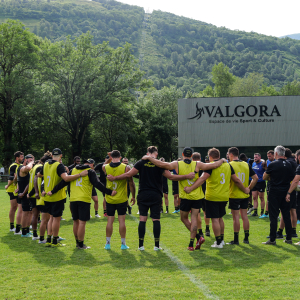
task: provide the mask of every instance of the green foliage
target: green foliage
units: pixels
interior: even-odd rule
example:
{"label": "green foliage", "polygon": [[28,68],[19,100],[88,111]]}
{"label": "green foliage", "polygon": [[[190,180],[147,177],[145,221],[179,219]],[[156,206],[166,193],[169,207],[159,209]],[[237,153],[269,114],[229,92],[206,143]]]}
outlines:
{"label": "green foliage", "polygon": [[288,84],[284,86],[281,90],[281,94],[284,95],[300,95],[300,82],[296,81],[294,81],[290,83],[286,83]]}
{"label": "green foliage", "polygon": [[235,80],[232,74],[230,73],[229,68],[222,63],[218,63],[220,64],[214,66],[212,70],[212,76],[213,74],[212,81],[214,82],[215,86],[215,92],[217,97],[229,97],[230,95],[230,86]]}

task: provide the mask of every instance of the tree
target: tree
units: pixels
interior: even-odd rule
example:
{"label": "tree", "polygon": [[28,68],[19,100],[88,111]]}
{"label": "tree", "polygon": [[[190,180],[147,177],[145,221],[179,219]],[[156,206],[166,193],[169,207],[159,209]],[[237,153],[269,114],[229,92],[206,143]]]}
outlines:
{"label": "tree", "polygon": [[222,62],[217,65],[215,65],[212,69],[212,81],[214,82],[215,86],[215,92],[217,97],[229,97],[230,95],[230,86],[234,81],[234,77],[229,71],[229,67],[225,66]]}
{"label": "tree", "polygon": [[25,101],[24,105],[28,104],[29,95],[33,92],[34,87],[33,72],[34,69],[38,60],[38,54],[39,48],[37,45],[38,42],[34,35],[24,28],[24,25],[19,22],[10,20],[0,25],[0,110],[0,127],[3,132],[4,141],[2,149],[3,155],[3,166],[7,169],[11,160],[12,154],[15,150],[12,141],[13,134],[14,114],[15,108],[19,106],[21,101]]}
{"label": "tree", "polygon": [[88,32],[73,40],[69,39],[52,44],[47,40],[42,47],[41,60],[41,71],[43,80],[46,82],[49,96],[57,122],[57,126],[66,133],[70,140],[72,147],[72,156],[81,155],[84,138],[88,128],[92,121],[103,116],[105,114],[113,114],[115,109],[120,106],[129,101],[135,100],[134,93],[130,92],[135,90],[142,89],[149,86],[149,81],[142,80],[143,73],[137,67],[137,63],[130,52],[130,45],[126,44],[123,48],[120,47],[116,49],[109,47],[107,42],[95,46],[92,43],[92,37]]}
{"label": "tree", "polygon": [[248,77],[240,78],[236,78],[235,82],[230,86],[230,94],[232,97],[249,96],[255,96],[259,91],[263,83],[264,79],[262,74],[256,73],[252,73],[247,76]]}
{"label": "tree", "polygon": [[284,86],[282,87],[281,92],[282,95],[300,95],[300,82],[295,80],[293,82],[289,82]]}

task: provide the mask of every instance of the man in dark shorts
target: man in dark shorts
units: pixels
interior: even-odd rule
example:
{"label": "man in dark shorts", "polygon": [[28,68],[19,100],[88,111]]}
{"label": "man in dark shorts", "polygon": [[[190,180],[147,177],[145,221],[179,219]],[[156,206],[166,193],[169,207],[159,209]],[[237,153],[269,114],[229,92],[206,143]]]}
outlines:
{"label": "man in dark shorts", "polygon": [[282,216],[284,220],[287,234],[285,242],[292,245],[292,228],[290,216],[290,193],[295,189],[291,189],[290,184],[294,177],[293,169],[290,163],[286,161],[285,156],[285,148],[282,146],[277,146],[274,151],[276,161],[272,162],[268,167],[266,171],[263,175],[263,179],[270,181],[269,200],[269,208],[270,230],[270,238],[267,242],[263,242],[263,244],[272,245],[276,245],[276,233],[278,220],[279,210],[281,210]]}
{"label": "man in dark shorts", "polygon": [[[203,201],[202,204],[202,208],[204,216],[206,226],[205,235],[206,236],[210,236],[210,229],[209,225],[210,223],[210,219],[206,217],[205,206],[205,201]],[[205,196],[206,190],[206,180],[202,185],[202,189]],[[205,156],[205,163],[209,163],[209,157],[207,156]]]}
{"label": "man in dark shorts", "polygon": [[[5,187],[6,191],[8,194],[10,198],[10,209],[9,213],[10,225],[10,231],[19,234],[21,226],[22,210],[21,201],[19,205],[18,202],[18,195],[15,191],[17,187],[14,181],[16,177],[16,171],[19,166],[23,163],[24,157],[24,153],[20,151],[14,152],[15,162],[10,165],[9,170],[8,184]],[[14,227],[14,223],[15,215],[17,208],[18,210],[16,221],[16,228]]]}
{"label": "man in dark shorts", "polygon": [[[178,181],[172,181],[172,192],[174,199],[174,205],[175,209],[173,213],[180,213],[180,205],[179,190]],[[175,170],[170,171],[175,175],[177,175],[177,174]],[[183,158],[178,158],[177,161],[181,161],[182,159]]]}
{"label": "man in dark shorts", "polygon": [[252,165],[252,168],[257,175],[258,177],[258,181],[252,190],[252,194],[254,206],[254,213],[250,216],[258,216],[257,209],[258,211],[258,197],[260,198],[261,204],[261,217],[264,213],[265,205],[264,194],[265,196],[266,183],[264,179],[263,181],[264,167],[264,162],[261,158],[261,156],[259,153],[255,153],[254,156],[254,161]]}
{"label": "man in dark shorts", "polygon": [[[200,249],[201,244],[206,240],[197,233],[197,228],[198,214],[201,207],[202,199],[204,199],[204,195],[201,187],[192,192],[194,189],[187,193],[185,190],[186,187],[191,188],[199,176],[199,170],[207,170],[214,169],[220,166],[223,162],[223,160],[218,161],[220,162],[206,164],[199,161],[192,161],[192,157],[193,151],[190,147],[185,147],[182,154],[183,158],[183,161],[174,161],[170,163],[162,162],[157,160],[152,157],[146,157],[152,163],[159,167],[169,170],[175,169],[177,176],[184,176],[192,173],[192,172],[196,173],[193,179],[189,179],[179,180],[179,196],[181,200],[180,207],[180,214],[182,223],[186,226],[190,233],[190,241],[187,250],[192,251]],[[196,237],[197,239],[196,249],[194,247],[194,241]],[[189,213],[191,210],[191,222],[189,219]]]}
{"label": "man in dark shorts", "polygon": [[[239,245],[239,239],[240,223],[239,216],[240,214],[243,221],[244,237],[243,243],[249,244],[249,222],[247,214],[248,202],[249,194],[245,193],[236,186],[235,182],[231,179],[230,185],[229,206],[231,210],[233,219],[234,240],[226,244],[235,245]],[[239,151],[237,147],[232,147],[228,149],[229,158],[231,167],[234,169],[235,173],[245,187],[251,190],[255,185],[258,179],[257,175],[256,175],[249,164],[243,161],[239,160]],[[249,186],[249,176],[252,180]]]}
{"label": "man in dark shorts", "polygon": [[29,227],[31,222],[32,214],[32,209],[30,200],[27,198],[28,188],[30,178],[30,174],[29,173],[32,168],[34,163],[34,159],[33,155],[29,154],[25,156],[25,159],[23,165],[20,165],[18,169],[17,168],[18,187],[18,197],[21,198],[23,214],[22,212],[22,219],[21,223],[22,229],[22,233],[21,237],[31,237],[31,234],[29,232]]}
{"label": "man in dark shorts", "polygon": [[[154,250],[157,251],[163,249],[159,246],[161,229],[160,222],[160,216],[161,200],[163,195],[162,190],[162,176],[166,176],[169,180],[182,180],[190,177],[186,176],[172,175],[163,169],[156,166],[148,160],[139,160],[130,171],[116,177],[110,175],[106,176],[109,181],[119,180],[131,177],[139,173],[139,190],[137,200],[140,212],[140,220],[138,228],[139,238],[139,250],[144,251],[144,238],[146,230],[146,224],[149,208],[150,210],[150,216],[153,222],[153,231],[155,243]],[[147,148],[147,156],[149,156],[156,159],[158,155],[158,149],[154,145]],[[194,174],[189,175],[194,177]]]}
{"label": "man in dark shorts", "polygon": [[[168,214],[169,212],[169,207],[168,190],[169,190],[168,187],[168,180],[167,178],[163,176],[163,187],[162,185],[163,192],[163,196],[165,203],[166,208],[166,212],[164,213]],[[163,213],[163,201],[162,199],[161,213]],[[159,159],[162,161],[165,162],[165,159],[163,157]]]}
{"label": "man in dark shorts", "polygon": [[[232,178],[237,187],[247,194],[249,193],[249,189],[244,187],[242,183],[235,174],[233,168],[227,163],[222,163],[218,168],[211,170],[205,170],[201,177],[191,186],[184,189],[188,193],[192,191],[202,184],[206,179],[206,192],[205,196],[206,210],[206,216],[212,219],[212,225],[216,240],[211,247],[216,248],[223,248],[223,245],[225,245],[224,238],[224,231],[225,227],[223,217],[226,213],[226,205],[229,200],[230,182]],[[209,159],[211,163],[220,161],[220,153],[218,149],[213,148],[208,151]]]}

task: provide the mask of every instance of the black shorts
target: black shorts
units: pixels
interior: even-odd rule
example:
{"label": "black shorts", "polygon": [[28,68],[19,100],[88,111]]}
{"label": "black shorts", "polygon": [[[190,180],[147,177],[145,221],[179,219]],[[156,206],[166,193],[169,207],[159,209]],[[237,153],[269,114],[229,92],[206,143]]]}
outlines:
{"label": "black shorts", "polygon": [[168,194],[168,181],[167,183],[164,179],[163,182],[163,192],[164,194]]}
{"label": "black shorts", "polygon": [[229,207],[227,208],[234,210],[245,209],[249,208],[248,207],[249,196],[248,198],[240,199],[234,198],[230,198],[229,201]]}
{"label": "black shorts", "polygon": [[179,194],[178,182],[177,181],[173,181],[172,183],[173,195]]}
{"label": "black shorts", "polygon": [[48,213],[48,211],[46,209],[45,205],[36,205],[37,210],[43,213]]}
{"label": "black shorts", "polygon": [[75,221],[79,219],[81,221],[86,221],[90,220],[90,206],[91,204],[86,202],[80,201],[72,201],[71,203],[70,201],[70,206],[72,213],[72,217]]}
{"label": "black shorts", "polygon": [[142,192],[144,193],[139,193],[137,197],[137,203],[139,207],[139,210],[140,216],[148,216],[148,212],[150,208],[150,217],[153,219],[160,219],[161,204],[162,198],[161,194],[153,192]]}
{"label": "black shorts", "polygon": [[205,199],[202,199],[202,209],[205,213],[206,209],[206,203]]}
{"label": "black shorts", "polygon": [[126,214],[127,210],[127,205],[128,201],[126,200],[125,202],[116,204],[113,204],[106,202],[106,207],[107,215],[110,216],[115,216],[115,211],[117,211],[119,216],[124,215]]}
{"label": "black shorts", "polygon": [[92,191],[92,197],[97,196],[97,193],[95,188],[93,186]]}
{"label": "black shorts", "polygon": [[30,200],[32,209],[35,208],[36,208],[36,198],[29,198]]}
{"label": "black shorts", "polygon": [[65,199],[59,201],[53,202],[44,201],[45,205],[45,209],[47,212],[48,213],[54,217],[61,217],[63,213],[64,209]]}
{"label": "black shorts", "polygon": [[200,210],[202,206],[202,199],[197,200],[181,199],[180,208],[181,211],[189,212],[192,208],[194,209],[198,209]]}
{"label": "black shorts", "polygon": [[260,182],[257,182],[255,186],[252,190],[252,192],[256,191],[261,192],[265,192],[266,188],[266,182],[264,181]]}
{"label": "black shorts", "polygon": [[297,198],[296,191],[293,191],[290,195],[290,209],[296,209],[297,205]]}
{"label": "black shorts", "polygon": [[[101,184],[105,186],[103,187],[106,187],[106,181],[100,181]],[[105,192],[102,192],[103,197],[105,198]]]}
{"label": "black shorts", "polygon": [[27,198],[27,194],[25,194],[21,199],[20,197],[22,205],[22,210],[25,211],[32,211],[31,202],[29,198]]}
{"label": "black shorts", "polygon": [[206,217],[209,218],[222,218],[225,214],[226,216],[226,206],[228,201],[221,202],[211,201],[205,200],[206,210]]}
{"label": "black shorts", "polygon": [[22,198],[19,198],[17,195],[17,204],[22,204],[22,200],[21,202]]}
{"label": "black shorts", "polygon": [[14,193],[10,192],[8,192],[8,194],[10,198],[10,200],[14,200],[18,198],[18,196],[15,196]]}

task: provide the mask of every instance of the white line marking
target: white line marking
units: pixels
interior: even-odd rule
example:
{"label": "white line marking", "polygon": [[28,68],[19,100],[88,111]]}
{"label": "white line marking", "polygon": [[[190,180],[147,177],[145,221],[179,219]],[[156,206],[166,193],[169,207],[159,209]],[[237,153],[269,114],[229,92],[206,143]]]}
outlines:
{"label": "white line marking", "polygon": [[[212,293],[209,289],[201,280],[196,278],[191,272],[189,268],[184,265],[166,246],[162,243],[160,243],[164,249],[163,252],[167,254],[167,255],[177,266],[188,279],[197,286],[204,295],[209,299],[219,300],[219,296],[218,298],[214,293]],[[131,215],[130,216],[138,223],[139,223],[139,221],[135,216]],[[146,233],[150,236],[152,237],[154,236],[147,231]]]}

